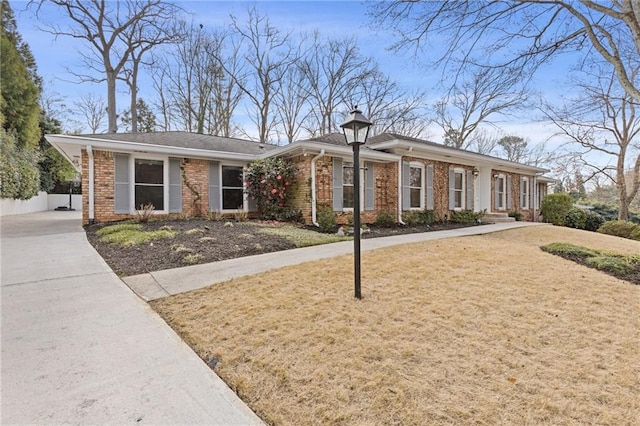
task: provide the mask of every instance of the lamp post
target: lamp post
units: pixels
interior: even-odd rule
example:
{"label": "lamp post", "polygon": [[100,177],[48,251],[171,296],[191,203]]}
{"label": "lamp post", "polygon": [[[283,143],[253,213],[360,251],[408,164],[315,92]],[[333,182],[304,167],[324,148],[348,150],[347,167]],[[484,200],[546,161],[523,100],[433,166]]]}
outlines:
{"label": "lamp post", "polygon": [[361,231],[360,226],[360,177],[359,154],[360,145],[365,144],[367,139],[371,123],[356,106],[347,117],[344,123],[340,126],[343,130],[347,144],[353,147],[353,161],[354,173],[353,177],[354,199],[354,216],[353,220],[354,230],[354,267],[355,297],[361,300],[361,284],[360,235]]}

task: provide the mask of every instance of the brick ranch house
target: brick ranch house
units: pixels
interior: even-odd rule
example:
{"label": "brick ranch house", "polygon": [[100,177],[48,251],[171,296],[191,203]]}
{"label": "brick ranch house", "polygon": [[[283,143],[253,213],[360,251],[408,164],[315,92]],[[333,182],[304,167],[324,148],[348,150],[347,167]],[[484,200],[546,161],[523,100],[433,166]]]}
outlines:
{"label": "brick ranch house", "polygon": [[[346,143],[341,133],[299,141],[280,147],[239,139],[180,132],[158,132],[154,133],[82,135],[46,135],[47,140],[81,172],[83,192],[83,223],[113,221],[132,217],[139,206],[151,202],[156,208],[156,214],[197,216],[207,212],[235,213],[238,209],[253,212],[257,207],[247,196],[243,186],[243,168],[251,161],[275,156],[288,158],[297,166],[297,175],[291,207],[301,210],[306,223],[316,223],[318,207],[329,206],[336,212],[339,222],[345,223],[353,208],[353,178],[352,149]],[[467,151],[454,149],[428,141],[386,133],[369,138],[360,155],[362,222],[373,223],[380,212],[393,212],[397,221],[401,221],[403,212],[414,210],[432,210],[440,220],[455,210],[485,211],[487,221],[508,220],[507,212],[520,212],[523,220],[538,221],[540,202],[552,180],[541,175],[548,170]]]}

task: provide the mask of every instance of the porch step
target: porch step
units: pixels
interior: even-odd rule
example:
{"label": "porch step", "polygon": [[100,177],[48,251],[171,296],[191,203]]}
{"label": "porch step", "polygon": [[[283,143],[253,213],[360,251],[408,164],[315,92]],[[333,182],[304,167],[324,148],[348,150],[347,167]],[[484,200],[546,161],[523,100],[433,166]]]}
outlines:
{"label": "porch step", "polygon": [[507,213],[497,213],[493,212],[491,213],[485,213],[484,217],[482,219],[484,223],[498,223],[511,222],[515,222],[515,218],[514,217],[510,217]]}

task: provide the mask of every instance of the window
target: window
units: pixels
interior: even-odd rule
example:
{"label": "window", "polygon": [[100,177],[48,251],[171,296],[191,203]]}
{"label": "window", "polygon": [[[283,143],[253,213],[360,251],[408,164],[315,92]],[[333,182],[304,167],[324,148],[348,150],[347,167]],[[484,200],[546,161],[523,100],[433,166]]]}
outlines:
{"label": "window", "polygon": [[505,209],[506,201],[505,203],[506,193],[506,187],[505,189],[506,183],[505,176],[500,174],[497,178],[495,183],[496,187],[496,205],[498,209]]}
{"label": "window", "polygon": [[136,159],[134,165],[135,186],[134,195],[134,209],[141,209],[142,205],[152,204],[155,210],[164,210],[164,161],[160,160]]}
{"label": "window", "polygon": [[235,166],[222,166],[222,210],[232,210],[243,209],[244,203],[243,174],[243,167]]}
{"label": "window", "polygon": [[464,170],[455,169],[454,172],[454,183],[453,187],[454,201],[454,208],[459,209],[464,209],[465,192],[464,177]]}
{"label": "window", "polygon": [[349,162],[343,162],[343,209],[354,209],[354,170],[353,163]]}
{"label": "window", "polygon": [[411,165],[409,171],[409,180],[410,202],[410,208],[415,209],[423,209],[424,191],[424,178],[423,167],[420,165]]}
{"label": "window", "polygon": [[529,209],[530,189],[529,178],[527,177],[523,177],[521,181],[521,209]]}

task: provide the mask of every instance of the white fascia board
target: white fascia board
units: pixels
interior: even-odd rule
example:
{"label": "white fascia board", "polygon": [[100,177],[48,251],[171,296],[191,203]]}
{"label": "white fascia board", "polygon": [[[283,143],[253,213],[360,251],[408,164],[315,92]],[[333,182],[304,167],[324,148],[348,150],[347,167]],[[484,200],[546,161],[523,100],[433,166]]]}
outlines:
{"label": "white fascia board", "polygon": [[61,144],[59,145],[68,144],[81,146],[88,145],[92,145],[95,149],[126,153],[131,152],[161,154],[172,156],[205,159],[216,159],[246,161],[247,162],[260,158],[260,155],[207,150],[138,143],[136,142],[115,141],[96,138],[89,138],[67,135],[47,135],[46,138],[52,145]]}
{"label": "white fascia board", "polygon": [[458,150],[443,146],[442,147],[395,139],[393,140],[378,143],[371,146],[372,149],[389,149],[397,154],[408,155],[427,158],[451,163],[455,162],[460,164],[472,166],[488,166],[511,172],[523,174],[540,174],[548,172],[548,169],[521,164],[498,158],[462,150]]}
{"label": "white fascia board", "polygon": [[[346,158],[350,158],[353,154],[353,148],[346,146],[341,146],[324,143],[312,142],[294,142],[294,143],[272,150],[262,155],[261,158],[266,158],[287,155],[294,155],[306,151],[310,154],[316,154],[320,152],[324,149],[327,156],[337,156]],[[360,149],[360,160],[372,160],[382,162],[396,162],[401,158],[399,155],[376,151],[366,145]]]}

